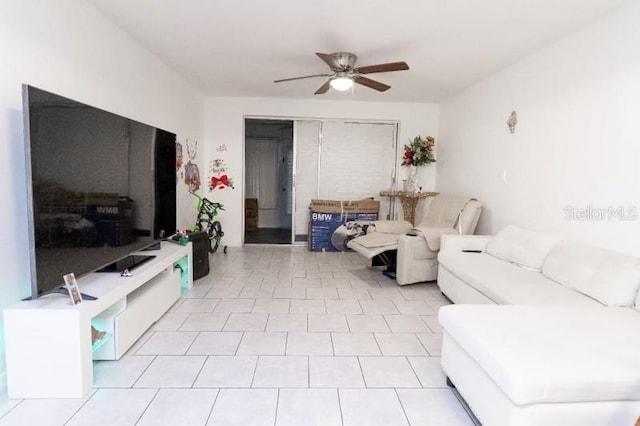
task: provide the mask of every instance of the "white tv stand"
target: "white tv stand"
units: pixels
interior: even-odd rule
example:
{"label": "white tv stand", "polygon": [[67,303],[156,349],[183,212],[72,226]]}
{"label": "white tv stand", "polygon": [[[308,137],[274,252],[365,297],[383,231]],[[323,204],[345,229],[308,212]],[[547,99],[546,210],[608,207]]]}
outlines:
{"label": "white tv stand", "polygon": [[[78,286],[83,293],[97,297],[95,301],[84,301],[78,305],[73,306],[68,295],[50,294],[35,300],[24,301],[3,309],[5,334],[8,398],[81,398],[93,388],[93,360],[117,360],[129,349],[134,342],[181,297],[181,287],[192,288],[192,247],[190,243],[184,246],[163,241],[160,249],[136,253],[156,257],[134,269],[132,277],[121,277],[119,273],[93,273],[78,279]],[[107,332],[105,338],[93,345],[91,329],[92,324],[98,330]],[[183,271],[173,266],[181,263]]]}

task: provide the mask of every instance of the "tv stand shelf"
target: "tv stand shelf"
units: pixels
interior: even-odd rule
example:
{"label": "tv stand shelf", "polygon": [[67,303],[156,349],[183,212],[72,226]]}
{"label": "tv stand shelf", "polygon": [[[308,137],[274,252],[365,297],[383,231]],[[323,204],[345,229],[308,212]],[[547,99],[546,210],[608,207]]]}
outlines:
{"label": "tv stand shelf", "polygon": [[[82,292],[97,297],[96,301],[86,301],[74,306],[67,295],[53,293],[35,300],[24,301],[3,309],[5,335],[8,394],[9,398],[81,398],[93,388],[93,360],[117,360],[131,347],[136,340],[180,298],[181,286],[192,287],[192,250],[191,243],[185,246],[164,242],[159,250],[141,253],[157,257],[134,269],[132,277],[122,277],[117,273],[92,273],[79,279],[78,284]],[[100,331],[106,331],[103,341],[93,347],[91,325]],[[188,269],[184,285],[181,278],[181,270],[174,267],[178,263],[186,263]]]}

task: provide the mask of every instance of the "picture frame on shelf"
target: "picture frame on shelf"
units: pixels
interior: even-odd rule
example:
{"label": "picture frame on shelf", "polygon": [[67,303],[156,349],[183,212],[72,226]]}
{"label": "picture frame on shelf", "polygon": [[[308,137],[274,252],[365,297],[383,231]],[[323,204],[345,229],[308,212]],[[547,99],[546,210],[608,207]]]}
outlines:
{"label": "picture frame on shelf", "polygon": [[76,280],[74,273],[70,273],[63,276],[64,281],[73,305],[76,305],[82,303],[83,299]]}

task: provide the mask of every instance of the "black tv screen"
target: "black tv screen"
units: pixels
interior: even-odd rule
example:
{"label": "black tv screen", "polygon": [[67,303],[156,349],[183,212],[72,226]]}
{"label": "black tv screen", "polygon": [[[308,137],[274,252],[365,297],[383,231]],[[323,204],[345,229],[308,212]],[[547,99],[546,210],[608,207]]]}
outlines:
{"label": "black tv screen", "polygon": [[30,214],[30,245],[32,257],[31,276],[32,299],[56,289],[64,284],[63,275],[72,272],[78,277],[102,268],[128,255],[151,245],[161,232],[172,233],[176,220],[175,134],[30,86],[23,85],[23,97],[25,130],[28,210]]}

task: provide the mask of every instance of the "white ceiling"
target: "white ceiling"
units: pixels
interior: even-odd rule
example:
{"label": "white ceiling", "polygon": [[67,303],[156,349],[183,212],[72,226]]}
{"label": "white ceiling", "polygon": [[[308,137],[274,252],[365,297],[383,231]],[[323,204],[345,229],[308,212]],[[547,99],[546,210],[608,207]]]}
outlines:
{"label": "white ceiling", "polygon": [[405,60],[412,69],[393,73],[367,75],[393,87],[383,94],[357,84],[353,92],[331,92],[315,98],[379,101],[437,102],[443,100],[496,71],[515,62],[536,50],[589,23],[629,0],[398,0],[394,2],[378,0],[181,0],[87,0],[206,95],[251,97],[314,98],[313,92],[326,81],[318,78],[275,84],[275,79],[328,72],[328,68],[313,52],[349,51],[359,56],[357,66]]}

